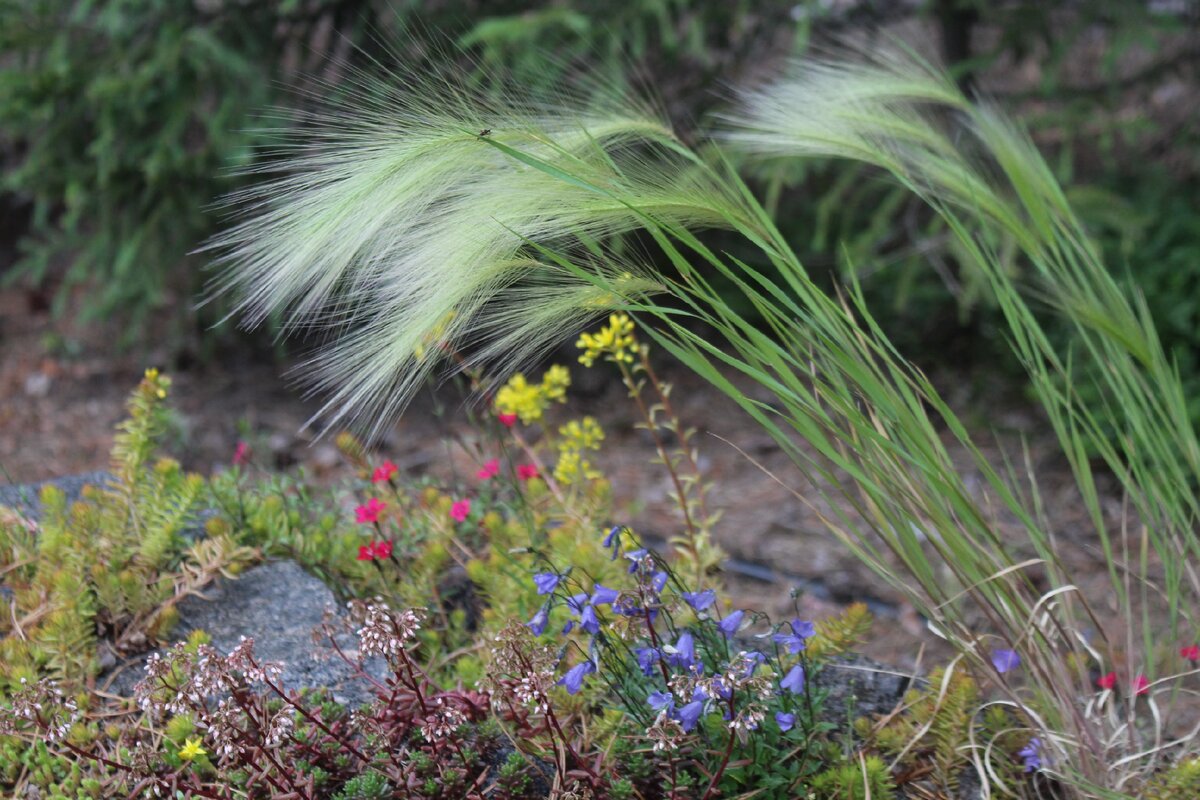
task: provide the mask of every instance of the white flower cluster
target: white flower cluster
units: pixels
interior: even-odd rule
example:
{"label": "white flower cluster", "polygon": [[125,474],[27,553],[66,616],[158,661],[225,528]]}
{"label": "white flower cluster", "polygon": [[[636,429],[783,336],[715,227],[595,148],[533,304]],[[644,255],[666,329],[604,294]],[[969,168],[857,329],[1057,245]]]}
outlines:
{"label": "white flower cluster", "polygon": [[437,742],[447,738],[456,730],[467,721],[466,715],[459,709],[445,703],[443,698],[438,697],[435,701],[435,709],[421,722],[420,729],[425,738],[431,742]]}
{"label": "white flower cluster", "polygon": [[31,684],[24,677],[20,681],[20,688],[11,696],[11,708],[0,707],[0,735],[17,735],[33,724],[39,736],[50,742],[56,742],[64,740],[79,717],[77,704],[73,699],[65,696],[56,682],[44,679]]}
{"label": "white flower cluster", "polygon": [[361,625],[357,632],[360,642],[360,652],[365,657],[379,655],[391,660],[398,658],[419,631],[424,618],[423,609],[407,609],[397,614],[380,601],[365,604],[361,611],[362,616]]}

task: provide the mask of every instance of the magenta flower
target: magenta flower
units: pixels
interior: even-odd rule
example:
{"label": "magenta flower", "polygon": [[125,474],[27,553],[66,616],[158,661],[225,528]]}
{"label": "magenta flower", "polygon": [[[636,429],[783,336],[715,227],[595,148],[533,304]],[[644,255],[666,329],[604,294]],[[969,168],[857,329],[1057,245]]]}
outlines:
{"label": "magenta flower", "polygon": [[453,502],[450,513],[453,520],[460,523],[466,521],[471,511],[471,501],[468,499],[464,499]]}
{"label": "magenta flower", "polygon": [[1116,672],[1110,672],[1097,679],[1096,683],[1099,688],[1106,690],[1110,690],[1114,688],[1117,682],[1117,676]]}
{"label": "magenta flower", "polygon": [[356,507],[355,511],[357,523],[364,524],[376,523],[384,509],[386,508],[386,504],[377,498],[370,498],[366,504]]}
{"label": "magenta flower", "polygon": [[534,479],[539,477],[539,473],[537,467],[532,464],[522,464],[517,466],[517,474],[519,479],[523,481]]}
{"label": "magenta flower", "polygon": [[500,413],[498,416],[498,420],[506,427],[510,428],[514,426],[518,419],[517,414],[510,414]]}
{"label": "magenta flower", "polygon": [[482,480],[488,480],[496,476],[499,472],[499,459],[491,459],[484,464],[477,472],[477,477]]}
{"label": "magenta flower", "polygon": [[1181,657],[1189,661],[1194,662],[1200,661],[1200,644],[1193,644],[1193,645],[1182,647],[1179,652]]}
{"label": "magenta flower", "polygon": [[375,483],[380,483],[389,481],[398,471],[398,467],[390,460],[385,460],[382,464],[373,471],[371,481]]}
{"label": "magenta flower", "polygon": [[1139,696],[1147,694],[1149,691],[1149,679],[1143,674],[1139,674],[1134,678],[1132,685],[1135,695]]}
{"label": "magenta flower", "polygon": [[239,440],[236,445],[232,460],[233,465],[244,465],[249,463],[250,457],[250,449],[247,443]]}

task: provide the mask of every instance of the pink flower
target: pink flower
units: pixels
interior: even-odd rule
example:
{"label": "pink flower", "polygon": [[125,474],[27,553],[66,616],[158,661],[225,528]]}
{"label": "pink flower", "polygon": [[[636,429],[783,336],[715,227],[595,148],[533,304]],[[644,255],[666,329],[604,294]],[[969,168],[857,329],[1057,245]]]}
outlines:
{"label": "pink flower", "polygon": [[1110,672],[1097,679],[1096,683],[1100,689],[1110,690],[1114,688],[1117,682],[1117,674],[1114,672]]}
{"label": "pink flower", "polygon": [[535,465],[531,464],[522,464],[517,466],[517,472],[519,479],[525,481],[539,477],[539,473]]}
{"label": "pink flower", "polygon": [[511,428],[516,424],[518,418],[516,414],[511,414],[499,413],[498,416],[499,421],[506,427]]}
{"label": "pink flower", "polygon": [[1144,674],[1138,674],[1135,678],[1132,684],[1135,695],[1139,696],[1147,694],[1149,690],[1149,682],[1147,678]]}
{"label": "pink flower", "polygon": [[357,560],[364,561],[374,560],[375,554],[373,544],[359,546]]}
{"label": "pink flower", "polygon": [[379,483],[388,481],[398,472],[398,468],[394,463],[389,460],[385,460],[381,465],[374,470],[371,479],[373,483]]}
{"label": "pink flower", "polygon": [[478,470],[477,477],[482,480],[487,480],[496,476],[499,472],[499,463],[498,459],[491,459],[484,464],[482,468]]}
{"label": "pink flower", "polygon": [[469,516],[471,509],[471,502],[468,498],[454,502],[451,508],[451,518],[460,523],[465,521]]}
{"label": "pink flower", "polygon": [[239,440],[236,445],[232,460],[233,465],[244,465],[249,463],[250,457],[250,449],[247,443]]}
{"label": "pink flower", "polygon": [[1182,647],[1179,652],[1181,657],[1189,661],[1194,662],[1200,661],[1200,644],[1192,644],[1194,645]]}
{"label": "pink flower", "polygon": [[391,557],[393,550],[393,546],[392,542],[386,540],[382,540],[373,544],[374,554],[377,558],[387,558]]}
{"label": "pink flower", "polygon": [[356,522],[362,524],[374,523],[378,521],[381,513],[386,507],[386,504],[377,498],[371,498],[366,504],[356,507]]}

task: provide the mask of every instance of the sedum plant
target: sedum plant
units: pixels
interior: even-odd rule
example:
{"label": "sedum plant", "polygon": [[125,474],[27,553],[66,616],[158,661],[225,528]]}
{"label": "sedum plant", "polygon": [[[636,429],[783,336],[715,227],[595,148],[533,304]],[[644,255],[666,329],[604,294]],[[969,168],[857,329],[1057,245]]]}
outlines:
{"label": "sedum plant", "polygon": [[188,541],[183,532],[193,521],[206,484],[201,476],[184,472],[176,460],[156,456],[170,380],[150,369],[128,400],[128,419],[119,426],[112,452],[111,479],[102,486],[85,487],[82,501],[68,505],[62,491],[50,485],[41,491],[41,516],[37,523],[10,512],[0,518],[0,574],[9,593],[0,597],[0,694],[46,674],[74,683],[93,676],[102,668],[114,665],[116,657],[142,651],[166,634],[175,619],[173,604],[220,574],[231,574],[250,561],[254,553],[225,535]]}
{"label": "sedum plant", "polygon": [[[233,198],[247,210],[241,221],[212,243],[227,269],[215,290],[235,292],[251,325],[279,312],[290,326],[323,329],[332,339],[303,372],[330,393],[327,418],[381,426],[437,366],[424,345],[433,339],[465,354],[447,367],[511,372],[590,320],[615,310],[635,315],[662,346],[731,397],[786,449],[814,493],[835,499],[823,511],[830,533],[906,595],[1011,710],[1026,744],[1025,764],[1075,797],[1130,797],[1164,766],[1191,753],[1191,719],[1180,700],[1200,586],[1186,563],[1196,556],[1200,447],[1175,370],[1159,344],[1146,310],[1112,280],[1043,160],[1024,135],[993,107],[968,101],[946,76],[913,58],[884,56],[866,63],[801,62],[785,77],[744,94],[703,149],[689,147],[650,105],[612,91],[575,95],[484,97],[450,74],[397,73],[378,81],[365,78],[277,162],[278,175]],[[941,394],[886,340],[854,284],[831,296],[818,288],[764,208],[730,168],[725,151],[757,159],[842,158],[884,171],[931,207],[951,230],[963,268],[978,274],[1004,315],[1010,338],[1073,470],[1095,548],[1111,567],[1108,597],[1084,596],[1057,555],[1061,535],[1046,522],[1033,476],[987,462]],[[709,226],[730,229],[756,251],[754,261],[710,250],[696,232]],[[1096,489],[1097,465],[1114,474],[1128,501],[1119,521],[1106,516]],[[997,752],[981,743],[969,756],[997,793],[1019,790],[988,764]],[[1050,306],[1074,332],[1067,342],[1048,338],[1030,298]],[[761,322],[749,324],[710,283],[715,273],[734,286]],[[947,439],[982,477],[983,493],[973,491],[955,465]],[[623,243],[633,230],[658,251],[651,260]],[[1103,401],[1082,403],[1074,385],[1083,374]],[[743,394],[731,374],[759,385],[770,402]],[[1029,264],[1020,283],[1004,265],[1013,253]],[[1022,537],[1001,537],[1000,516],[1018,521]],[[1125,692],[1094,679],[1112,673]]]}

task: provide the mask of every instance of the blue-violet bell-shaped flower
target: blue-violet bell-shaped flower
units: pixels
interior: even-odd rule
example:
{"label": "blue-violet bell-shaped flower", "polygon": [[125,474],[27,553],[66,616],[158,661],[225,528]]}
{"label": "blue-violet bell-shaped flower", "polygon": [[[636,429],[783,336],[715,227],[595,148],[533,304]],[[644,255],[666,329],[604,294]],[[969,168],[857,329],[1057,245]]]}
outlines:
{"label": "blue-violet bell-shaped flower", "polygon": [[797,664],[787,673],[780,683],[781,688],[796,694],[802,693],[805,685],[805,672],[802,665]]}
{"label": "blue-violet bell-shaped flower", "polygon": [[777,712],[775,715],[775,720],[781,731],[786,732],[790,730],[794,727],[795,719],[795,715],[793,714],[782,712]]}
{"label": "blue-violet bell-shaped flower", "polygon": [[717,626],[727,638],[732,638],[740,628],[744,618],[745,612],[741,610],[736,610],[720,621]]}
{"label": "blue-violet bell-shaped flower", "polygon": [[653,589],[656,593],[661,593],[668,581],[669,577],[667,572],[663,571],[658,571],[653,575],[651,584]]}
{"label": "blue-violet bell-shaped flower", "polygon": [[1041,746],[1041,742],[1038,737],[1031,738],[1026,747],[1022,749],[1018,752],[1018,756],[1022,758],[1024,763],[1024,772],[1028,773],[1041,769],[1042,765]]}
{"label": "blue-violet bell-shaped flower", "polygon": [[654,664],[657,664],[661,657],[661,653],[658,649],[651,647],[641,647],[634,650],[638,664],[644,675],[649,676],[653,673]]}
{"label": "blue-violet bell-shaped flower", "polygon": [[674,708],[675,700],[672,692],[662,691],[657,691],[649,694],[647,698],[647,703],[654,711],[659,712],[666,710],[669,714]]}
{"label": "blue-violet bell-shaped flower", "polygon": [[744,666],[743,678],[748,679],[752,677],[759,666],[766,662],[766,657],[761,653],[757,651],[751,651],[741,653]]}
{"label": "blue-violet bell-shaped flower", "polygon": [[566,604],[570,612],[577,616],[581,615],[588,602],[588,593],[580,592],[566,599]]}
{"label": "blue-violet bell-shaped flower", "polygon": [[588,633],[594,636],[599,632],[600,627],[598,618],[592,605],[588,605],[584,609],[581,615],[580,627]]}
{"label": "blue-violet bell-shaped flower", "polygon": [[556,684],[564,686],[569,694],[573,695],[577,693],[581,690],[584,679],[588,674],[595,672],[596,668],[591,660],[582,662],[569,670]]}
{"label": "blue-violet bell-shaped flower", "polygon": [[679,709],[677,713],[678,720],[681,724],[682,729],[686,732],[692,731],[696,725],[703,712],[704,706],[704,701],[698,700],[687,704]]}
{"label": "blue-violet bell-shaped flower", "polygon": [[535,636],[542,635],[548,623],[548,604],[542,607],[526,625]]}
{"label": "blue-violet bell-shaped flower", "polygon": [[561,578],[558,574],[547,572],[545,573],[538,573],[533,576],[533,580],[539,595],[551,594],[558,587]]}
{"label": "blue-violet bell-shaped flower", "polygon": [[1021,660],[1019,655],[1016,651],[1008,649],[998,649],[993,650],[991,658],[992,664],[998,673],[1003,674],[1019,667]]}
{"label": "blue-violet bell-shaped flower", "polygon": [[780,632],[773,635],[773,640],[777,643],[784,644],[790,653],[795,654],[805,649],[805,640],[812,637],[815,633],[815,627],[812,622],[795,619],[789,625],[791,633]]}
{"label": "blue-violet bell-shaped flower", "polygon": [[621,530],[621,526],[613,526],[609,531],[603,540],[602,545],[605,549],[612,547],[616,544],[620,544],[618,537]]}
{"label": "blue-violet bell-shaped flower", "polygon": [[632,562],[628,570],[629,573],[634,573],[640,566],[641,562],[649,556],[649,552],[646,548],[641,548],[630,552],[624,556]]}
{"label": "blue-violet bell-shaped flower", "polygon": [[713,605],[716,600],[716,592],[710,588],[699,592],[683,592],[682,597],[688,605],[698,612],[704,611]]}
{"label": "blue-violet bell-shaped flower", "polygon": [[680,635],[673,648],[674,652],[669,654],[667,658],[668,664],[685,669],[690,669],[694,666],[695,660],[694,640],[691,633],[685,631]]}
{"label": "blue-violet bell-shaped flower", "polygon": [[590,602],[594,605],[612,604],[617,600],[620,594],[618,590],[607,587],[602,584],[597,583],[594,587]]}

